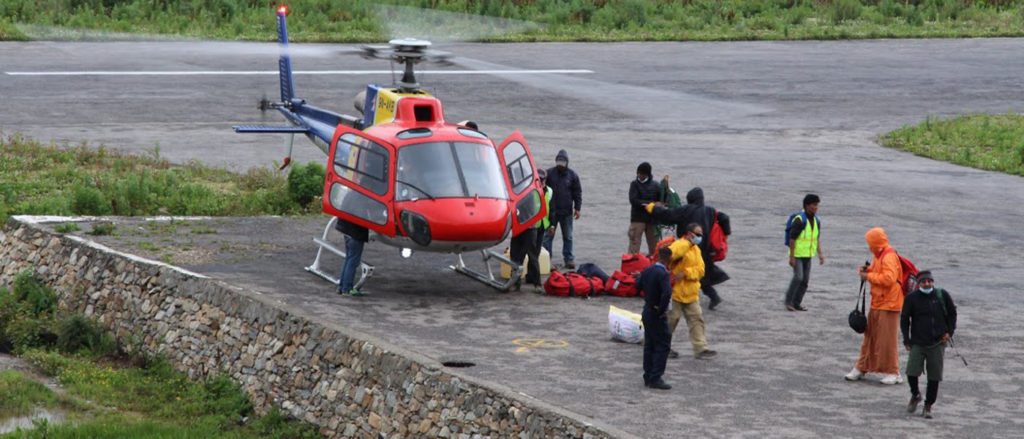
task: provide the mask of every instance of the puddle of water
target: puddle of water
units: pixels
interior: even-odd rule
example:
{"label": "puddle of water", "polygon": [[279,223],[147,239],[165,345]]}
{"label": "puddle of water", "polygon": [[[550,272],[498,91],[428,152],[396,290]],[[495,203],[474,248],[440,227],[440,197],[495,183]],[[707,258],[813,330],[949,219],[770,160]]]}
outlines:
{"label": "puddle of water", "polygon": [[66,415],[65,411],[59,410],[41,409],[37,408],[31,414],[24,416],[0,420],[0,434],[12,432],[20,428],[24,430],[30,430],[34,428],[34,421],[40,421],[45,420],[50,424],[59,424],[65,419]]}

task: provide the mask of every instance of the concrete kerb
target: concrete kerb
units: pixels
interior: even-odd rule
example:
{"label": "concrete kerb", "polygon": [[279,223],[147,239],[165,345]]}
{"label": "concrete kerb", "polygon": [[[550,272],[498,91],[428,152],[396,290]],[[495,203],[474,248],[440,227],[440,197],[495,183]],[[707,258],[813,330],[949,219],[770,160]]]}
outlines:
{"label": "concrete kerb", "polygon": [[[111,219],[106,217],[72,217],[19,215],[10,217],[6,229],[14,230],[20,225],[42,233],[59,236],[76,245],[85,247],[139,264],[155,267],[182,278],[185,288],[198,291],[205,283],[230,292],[249,302],[258,302],[282,313],[281,320],[294,320],[298,323],[304,321],[321,327],[320,333],[334,331],[347,337],[375,346],[385,354],[391,354],[421,365],[427,372],[447,374],[474,386],[493,392],[497,395],[517,402],[533,410],[563,418],[587,428],[592,428],[613,437],[633,439],[638,437],[594,419],[547,403],[498,383],[474,377],[446,367],[434,359],[414,351],[391,343],[378,337],[303,312],[291,306],[265,296],[261,293],[233,285],[166,263],[115,250],[91,240],[72,235],[54,233],[47,229],[44,224],[55,223],[95,221]],[[244,314],[243,309],[255,309],[244,302],[212,303],[216,306],[233,308]],[[197,299],[215,302],[220,301],[210,295],[203,295]],[[246,315],[252,321],[262,320],[258,315]],[[7,235],[0,229],[0,241],[6,241]]]}

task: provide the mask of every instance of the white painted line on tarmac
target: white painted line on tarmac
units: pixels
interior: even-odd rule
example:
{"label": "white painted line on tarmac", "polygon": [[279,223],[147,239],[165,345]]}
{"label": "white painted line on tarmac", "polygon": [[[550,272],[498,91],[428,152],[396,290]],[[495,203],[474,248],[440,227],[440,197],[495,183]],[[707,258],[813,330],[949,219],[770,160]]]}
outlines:
{"label": "white painted line on tarmac", "polygon": [[[218,76],[275,75],[280,73],[275,70],[268,70],[264,71],[5,71],[4,74],[12,76]],[[547,69],[543,70],[430,70],[420,71],[416,73],[431,75],[494,75],[517,74],[591,74],[595,71],[583,69]],[[304,71],[293,71],[293,75],[385,75],[394,73],[390,70],[338,70]]]}

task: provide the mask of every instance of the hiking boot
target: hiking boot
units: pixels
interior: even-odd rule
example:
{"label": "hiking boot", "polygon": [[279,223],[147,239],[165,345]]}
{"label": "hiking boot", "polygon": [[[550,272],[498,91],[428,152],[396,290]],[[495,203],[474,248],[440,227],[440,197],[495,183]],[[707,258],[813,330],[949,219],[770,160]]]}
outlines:
{"label": "hiking boot", "polygon": [[700,359],[709,359],[717,355],[717,352],[713,350],[708,349],[703,351],[696,355],[695,354],[695,358]]}
{"label": "hiking boot", "polygon": [[926,404],[923,409],[922,413],[922,417],[928,419],[932,419],[933,417],[931,409],[931,405],[927,404]]}
{"label": "hiking boot", "polygon": [[787,311],[796,311],[796,308],[792,305],[787,304],[785,307]]}
{"label": "hiking boot", "polygon": [[903,382],[902,378],[900,374],[887,374],[880,380],[881,384],[889,385],[893,385],[898,384]]}
{"label": "hiking boot", "polygon": [[795,306],[794,308],[798,311],[808,311],[808,308],[801,306]]}
{"label": "hiking boot", "polygon": [[651,382],[646,386],[654,389],[667,390],[671,389],[671,386],[660,379],[657,380]]}
{"label": "hiking boot", "polygon": [[907,413],[914,413],[916,410],[918,405],[922,400],[920,393],[912,396],[907,406]]}
{"label": "hiking boot", "polygon": [[844,376],[844,379],[848,381],[857,381],[864,377],[864,373],[859,370],[855,367],[849,373]]}
{"label": "hiking boot", "polygon": [[565,261],[564,268],[568,270],[572,270],[576,269],[576,267],[574,263],[574,261]]}
{"label": "hiking boot", "polygon": [[668,358],[675,359],[679,358],[680,356],[678,352],[670,349],[670,351],[668,355]]}

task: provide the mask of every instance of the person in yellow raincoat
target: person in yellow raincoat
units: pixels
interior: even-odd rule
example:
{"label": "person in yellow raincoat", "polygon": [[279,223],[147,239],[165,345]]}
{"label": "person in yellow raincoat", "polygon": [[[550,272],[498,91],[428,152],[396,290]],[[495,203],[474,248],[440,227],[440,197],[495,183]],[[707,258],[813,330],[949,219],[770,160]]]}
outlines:
{"label": "person in yellow raincoat", "polygon": [[[705,273],[705,267],[699,246],[703,238],[703,231],[700,225],[693,223],[686,226],[686,234],[669,245],[672,252],[672,264],[673,288],[671,308],[668,313],[670,334],[674,332],[681,317],[685,318],[689,329],[689,336],[695,357],[699,359],[706,359],[714,356],[716,352],[708,348],[705,331],[705,324],[699,300],[700,288],[700,282]],[[677,358],[679,354],[672,350],[669,357]]]}

